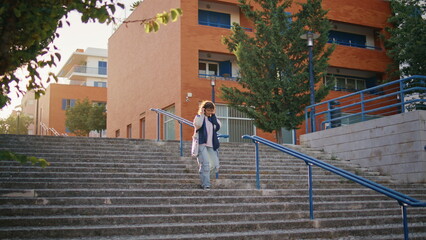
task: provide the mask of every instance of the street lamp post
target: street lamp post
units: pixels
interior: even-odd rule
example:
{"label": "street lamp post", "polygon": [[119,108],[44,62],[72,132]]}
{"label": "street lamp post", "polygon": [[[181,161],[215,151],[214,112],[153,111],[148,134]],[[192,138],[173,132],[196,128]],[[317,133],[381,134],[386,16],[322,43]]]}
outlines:
{"label": "street lamp post", "polygon": [[[216,81],[215,83],[216,77],[213,76],[209,79],[211,80],[212,92],[212,102],[215,103],[215,89]],[[216,172],[216,179],[220,178],[219,177],[219,172]]]}
{"label": "street lamp post", "polygon": [[216,82],[215,81],[215,77],[211,77],[212,94],[212,102],[215,103],[215,86]]}
{"label": "street lamp post", "polygon": [[[315,104],[315,85],[314,81],[313,60],[313,43],[315,38],[316,40],[319,36],[319,34],[313,33],[309,31],[305,34],[301,35],[300,38],[305,39],[307,40],[307,44],[309,51],[309,75],[310,95],[310,104],[311,106]],[[312,107],[310,117],[311,115],[311,132],[315,132],[316,130],[315,124],[316,126],[315,119],[315,107]]]}

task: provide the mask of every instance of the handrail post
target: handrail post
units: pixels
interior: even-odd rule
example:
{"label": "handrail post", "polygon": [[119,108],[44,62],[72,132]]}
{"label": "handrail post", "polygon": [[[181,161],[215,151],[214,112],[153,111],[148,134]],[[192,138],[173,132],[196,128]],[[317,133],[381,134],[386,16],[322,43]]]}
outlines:
{"label": "handrail post", "polygon": [[259,161],[260,161],[259,156],[259,143],[256,141],[254,141],[255,145],[255,150],[256,166],[256,187],[259,191],[260,189],[260,173],[259,164],[260,166]]}
{"label": "handrail post", "polygon": [[312,170],[312,164],[307,162],[306,163],[308,166],[308,180],[309,192],[309,196],[310,214],[310,219],[313,220],[314,218],[313,198],[313,187]]}
{"label": "handrail post", "polygon": [[365,121],[365,112],[364,114],[365,108],[364,97],[364,93],[362,92],[360,93],[361,101],[361,121]]}
{"label": "handrail post", "polygon": [[404,240],[409,240],[409,233],[407,217],[407,211],[406,204],[399,202],[400,206],[401,206],[403,222],[404,234]]}
{"label": "handrail post", "polygon": [[309,109],[305,108],[305,132],[308,133],[309,133],[308,118],[309,120],[308,115],[308,110]]}
{"label": "handrail post", "polygon": [[404,97],[405,99],[404,92],[404,82],[402,81],[398,82],[400,83],[400,95],[401,109],[401,113],[404,113],[405,111],[405,101]]}
{"label": "handrail post", "polygon": [[[327,114],[327,119],[331,122],[327,123],[330,125],[326,128],[332,128],[331,126],[333,121],[332,120],[332,108],[331,110],[332,106],[331,102],[330,100],[327,104],[328,109]],[[325,123],[324,124],[325,126]]]}
{"label": "handrail post", "polygon": [[183,133],[182,126],[182,122],[179,121],[180,127],[180,156],[183,157]]}
{"label": "handrail post", "polygon": [[157,112],[157,141],[160,141],[160,113]]}

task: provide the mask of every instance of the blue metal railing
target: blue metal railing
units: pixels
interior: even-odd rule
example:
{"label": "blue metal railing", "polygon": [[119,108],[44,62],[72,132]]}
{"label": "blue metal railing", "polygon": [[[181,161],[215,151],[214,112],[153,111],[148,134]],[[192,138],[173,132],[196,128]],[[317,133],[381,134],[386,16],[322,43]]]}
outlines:
{"label": "blue metal railing", "polygon": [[[374,87],[370,88],[340,97],[305,107],[305,122],[309,123],[314,116],[316,125],[315,123],[310,129],[311,124],[306,124],[306,133],[313,132],[326,129],[368,120],[384,116],[394,115],[415,109],[426,109],[426,99],[424,99],[426,95],[426,76],[415,75],[410,77],[394,81]],[[310,117],[310,109],[315,108],[314,115]],[[411,100],[409,97],[413,97]]]}
{"label": "blue metal railing", "polygon": [[[180,156],[183,156],[183,131],[182,124],[185,124],[193,128],[194,126],[192,122],[188,120],[171,113],[161,109],[151,108],[150,109],[151,111],[155,111],[157,114],[157,141],[160,141],[160,114],[162,114],[171,118],[175,119],[180,125]],[[219,133],[218,138],[229,138],[229,135],[221,134],[220,135]]]}
{"label": "blue metal railing", "polygon": [[[202,25],[216,27],[230,29],[232,28],[232,25],[224,24],[218,22],[210,21],[205,21],[199,20],[199,24]],[[253,30],[250,28],[240,27],[244,30],[248,32],[252,32]]]}
{"label": "blue metal railing", "polygon": [[346,41],[333,39],[329,39],[328,42],[329,43],[335,43],[333,44],[348,46],[361,48],[370,49],[379,50],[383,50],[379,47],[371,46],[355,42],[350,41]]}
{"label": "blue metal railing", "polygon": [[205,78],[209,79],[213,78],[221,80],[225,80],[236,81],[238,80],[238,77],[227,76],[221,75],[223,76],[218,75],[204,74],[199,74],[199,78]]}
{"label": "blue metal railing", "polygon": [[308,167],[309,200],[310,208],[310,219],[314,219],[313,197],[312,182],[312,166],[314,165],[328,171],[364,186],[393,199],[397,201],[402,210],[404,233],[404,239],[408,240],[409,230],[408,232],[407,211],[407,206],[418,207],[426,207],[426,202],[423,202],[391,189],[347,171],[336,167],[319,160],[286,147],[254,135],[253,136],[245,135],[244,134],[243,139],[251,139],[255,144],[256,168],[256,185],[257,189],[260,189],[260,170],[259,148],[258,144],[261,143],[267,146],[288,154],[304,161]]}

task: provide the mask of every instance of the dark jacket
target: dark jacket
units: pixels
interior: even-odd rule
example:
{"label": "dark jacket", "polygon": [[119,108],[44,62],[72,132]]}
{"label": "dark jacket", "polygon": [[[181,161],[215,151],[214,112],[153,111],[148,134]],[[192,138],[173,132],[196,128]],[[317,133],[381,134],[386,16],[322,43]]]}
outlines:
{"label": "dark jacket", "polygon": [[[212,138],[213,145],[213,149],[216,151],[220,146],[220,144],[217,135],[217,131],[221,130],[220,129],[220,125],[215,115],[214,114],[210,117],[208,117],[208,121],[210,121],[213,125],[213,140]],[[207,143],[207,130],[205,120],[204,118],[202,126],[197,130],[197,131],[199,135],[199,144],[203,144]],[[197,115],[196,118],[198,117],[202,117],[199,115]]]}

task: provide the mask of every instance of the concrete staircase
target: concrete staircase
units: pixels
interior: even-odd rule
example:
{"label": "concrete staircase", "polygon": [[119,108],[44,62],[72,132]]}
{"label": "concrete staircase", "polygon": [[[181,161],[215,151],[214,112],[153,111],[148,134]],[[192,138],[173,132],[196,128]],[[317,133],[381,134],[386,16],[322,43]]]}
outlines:
{"label": "concrete staircase", "polygon": [[[45,158],[52,165],[44,169],[29,165],[22,166],[13,161],[0,160],[0,239],[173,239],[376,239],[404,239],[400,208],[398,202],[314,167],[314,196],[315,220],[310,220],[307,185],[307,168],[304,162],[268,148],[261,146],[261,180],[262,190],[255,190],[255,175],[254,144],[223,143],[220,151],[221,167],[220,178],[213,183],[213,189],[206,191],[198,188],[199,183],[196,160],[189,157],[179,157],[179,142],[161,142],[142,140],[0,135],[0,150],[8,149],[18,153]],[[389,177],[350,165],[346,162],[323,154],[319,149],[304,149],[299,146],[293,146],[297,149],[333,164],[421,200],[426,200],[426,185],[399,185],[391,182]],[[408,208],[410,239],[426,239],[426,209]],[[186,155],[189,156],[189,143],[185,143]]]}

